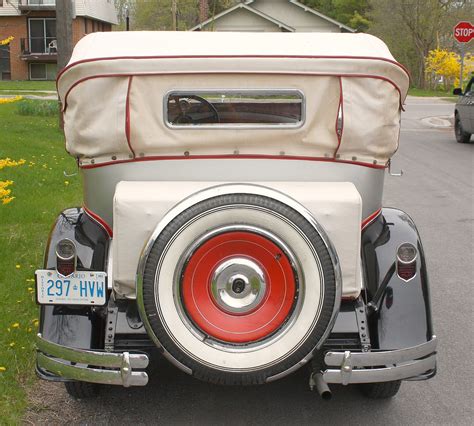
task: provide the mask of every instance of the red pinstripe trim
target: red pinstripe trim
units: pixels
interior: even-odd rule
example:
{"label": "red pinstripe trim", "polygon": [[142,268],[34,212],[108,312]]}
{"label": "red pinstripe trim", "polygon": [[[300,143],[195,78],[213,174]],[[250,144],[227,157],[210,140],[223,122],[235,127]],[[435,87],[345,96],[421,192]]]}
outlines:
{"label": "red pinstripe trim", "polygon": [[365,56],[336,56],[322,55],[318,56],[304,55],[184,55],[182,56],[176,55],[174,56],[133,56],[109,57],[86,59],[74,62],[65,67],[57,76],[56,83],[57,83],[64,73],[75,66],[87,63],[105,61],[141,59],[143,60],[154,59],[216,59],[220,58],[225,59],[273,59],[332,59],[336,60],[341,59],[364,60],[370,60],[386,62],[397,66],[405,72],[410,79],[411,77],[407,68],[399,62],[385,58]]}
{"label": "red pinstripe trim", "polygon": [[92,219],[96,221],[107,233],[111,239],[113,236],[113,232],[109,225],[99,216],[90,210],[84,205],[83,206],[84,212]]}
{"label": "red pinstripe trim", "polygon": [[[343,90],[342,79],[340,76],[339,78],[340,94],[338,112],[337,111],[336,123],[335,128],[336,126],[336,133],[338,140],[338,145],[335,151],[334,156],[336,159],[341,143],[343,134],[344,124],[344,109]],[[339,135],[338,130],[338,125],[339,113],[341,113],[341,132]]]}
{"label": "red pinstripe trim", "polygon": [[112,165],[136,162],[152,161],[173,160],[189,160],[198,159],[202,160],[209,159],[260,159],[283,160],[317,161],[349,164],[371,168],[378,169],[385,169],[387,165],[377,165],[353,161],[322,157],[289,156],[265,155],[242,155],[238,154],[236,155],[200,155],[178,156],[161,156],[139,157],[132,159],[121,160],[106,162],[98,164],[91,164],[79,166],[83,169],[92,169]]}
{"label": "red pinstripe trim", "polygon": [[381,213],[382,209],[380,208],[362,221],[361,228],[363,230],[378,217]]}
{"label": "red pinstripe trim", "polygon": [[63,111],[65,111],[67,107],[67,99],[70,93],[76,86],[85,81],[93,79],[102,78],[124,77],[139,76],[170,75],[188,75],[186,74],[201,75],[228,74],[264,75],[305,75],[330,77],[361,78],[370,78],[385,81],[392,85],[396,89],[399,94],[399,101],[400,109],[403,110],[401,90],[395,82],[385,77],[368,74],[337,74],[325,73],[303,72],[259,72],[254,71],[250,72],[238,71],[223,71],[219,72],[197,71],[180,71],[178,72],[165,72],[141,73],[137,74],[131,73],[105,74],[101,74],[82,78],[73,83],[66,93],[64,100]]}
{"label": "red pinstripe trim", "polygon": [[133,149],[131,144],[130,131],[130,94],[132,83],[133,77],[132,75],[129,79],[127,92],[126,101],[126,111],[125,128],[125,132],[128,145],[131,152],[134,158],[135,158],[135,153]]}

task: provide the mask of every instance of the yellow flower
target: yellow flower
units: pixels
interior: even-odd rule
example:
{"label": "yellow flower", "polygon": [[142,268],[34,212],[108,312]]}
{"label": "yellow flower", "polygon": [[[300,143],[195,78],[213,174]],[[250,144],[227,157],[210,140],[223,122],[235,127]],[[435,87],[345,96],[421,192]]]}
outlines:
{"label": "yellow flower", "polygon": [[21,265],[20,264],[16,264],[15,268],[16,266],[16,269],[20,269],[21,267]]}
{"label": "yellow flower", "polygon": [[6,198],[3,198],[2,200],[2,204],[4,205],[8,204],[16,198],[14,197],[10,197]]}
{"label": "yellow flower", "polygon": [[35,290],[31,287],[28,287],[28,290],[30,293],[34,291]]}
{"label": "yellow flower", "polygon": [[[6,188],[13,184],[13,181],[9,180],[4,181],[0,181],[0,198],[1,204],[5,205],[11,202],[15,197],[11,196],[11,189]],[[20,165],[21,160],[18,162],[13,161],[8,158],[0,159],[0,170],[6,167],[14,167]]]}
{"label": "yellow flower", "polygon": [[13,103],[21,100],[24,98],[21,96],[13,96],[15,97],[4,98],[0,98],[0,104],[4,104]]}
{"label": "yellow flower", "polygon": [[34,319],[33,322],[33,324],[36,328],[39,324],[39,320],[38,319]]}
{"label": "yellow flower", "polygon": [[9,347],[13,348],[15,346],[15,342],[11,342],[9,345]]}
{"label": "yellow flower", "polygon": [[9,167],[16,167],[20,165],[18,161],[13,160],[7,157],[7,158],[0,160],[1,161],[0,164],[2,167],[0,168]]}
{"label": "yellow flower", "polygon": [[29,278],[25,280],[27,281],[25,282],[35,282],[35,279],[31,278]]}
{"label": "yellow flower", "polygon": [[1,189],[0,187],[0,198],[6,198],[11,194],[11,190]]}
{"label": "yellow flower", "polygon": [[31,332],[32,330],[32,329],[30,326],[27,330],[27,332]]}
{"label": "yellow flower", "polygon": [[66,186],[69,185],[69,181],[65,181],[64,183]]}
{"label": "yellow flower", "polygon": [[12,40],[13,42],[14,38],[13,36],[10,36],[5,39],[1,40],[0,41],[0,46],[3,46],[9,44]]}
{"label": "yellow flower", "polygon": [[6,368],[2,366],[0,366],[0,373],[2,373],[6,371]]}
{"label": "yellow flower", "polygon": [[13,328],[19,328],[20,326],[21,325],[17,322],[13,324],[10,326]]}
{"label": "yellow flower", "polygon": [[13,184],[13,181],[8,180],[6,181],[0,181],[0,189],[4,189],[9,186]]}

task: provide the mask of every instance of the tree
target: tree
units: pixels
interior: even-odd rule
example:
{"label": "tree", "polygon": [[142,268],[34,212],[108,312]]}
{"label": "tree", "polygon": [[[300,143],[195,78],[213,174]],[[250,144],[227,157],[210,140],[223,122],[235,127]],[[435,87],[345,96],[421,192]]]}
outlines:
{"label": "tree", "polygon": [[471,0],[400,0],[396,1],[388,0],[370,0],[371,11],[370,16],[372,23],[369,31],[383,39],[389,46],[393,54],[410,69],[415,85],[421,88],[425,88],[425,61],[430,51],[452,38],[452,29],[454,20],[471,16],[473,6]]}
{"label": "tree", "polygon": [[[131,25],[133,30],[171,30],[173,27],[173,13],[172,0],[116,0],[116,4],[119,12],[119,19],[123,14],[123,8],[127,2],[130,6]],[[177,11],[176,18],[178,30],[187,30],[199,23],[199,0],[177,0]],[[219,13],[237,3],[237,0],[209,0],[209,12],[211,16]]]}
{"label": "tree", "polygon": [[368,15],[370,8],[369,0],[302,0],[302,3],[334,19],[359,31],[366,31],[370,24],[368,17]]}
{"label": "tree", "polygon": [[[425,63],[427,79],[430,84],[431,88],[436,88],[440,83],[440,76],[445,91],[451,89],[456,79],[460,74],[460,57],[454,52],[444,49],[436,48],[438,49],[431,50],[427,56]],[[467,73],[467,67],[466,69],[466,75]]]}
{"label": "tree", "polygon": [[114,29],[120,31],[125,30],[126,22],[125,23],[127,7],[128,9],[129,16],[132,16],[135,6],[135,0],[114,0],[117,12],[118,22],[118,26]]}

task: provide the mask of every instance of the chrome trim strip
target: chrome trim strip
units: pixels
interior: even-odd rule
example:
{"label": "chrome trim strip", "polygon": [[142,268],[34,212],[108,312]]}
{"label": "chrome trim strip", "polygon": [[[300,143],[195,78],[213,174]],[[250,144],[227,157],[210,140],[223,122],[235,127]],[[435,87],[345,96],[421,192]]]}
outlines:
{"label": "chrome trim strip", "polygon": [[342,371],[338,369],[329,369],[323,372],[323,378],[326,383],[344,384],[363,383],[370,383],[385,382],[397,380],[408,379],[422,374],[436,367],[436,354],[427,358],[400,365],[385,368],[365,369],[358,369],[342,374]]}
{"label": "chrome trim strip", "polygon": [[[46,340],[38,333],[36,340],[37,350],[37,359],[38,367],[43,369],[59,377],[75,380],[97,383],[122,385],[126,387],[131,386],[143,386],[147,384],[148,380],[148,375],[144,372],[133,372],[134,367],[141,369],[147,367],[149,362],[148,356],[144,354],[114,353],[91,351],[67,347]],[[106,368],[107,369],[91,368],[86,366],[89,365]],[[110,369],[115,367],[115,371]]]}
{"label": "chrome trim strip", "polygon": [[[72,348],[64,346],[45,340],[39,332],[36,341],[36,345],[38,350],[46,354],[72,362],[81,364],[85,364],[103,367],[110,367],[121,368],[123,361],[123,354],[121,353],[101,352]],[[149,362],[147,355],[143,354],[130,354],[130,368],[145,368],[148,366]]]}
{"label": "chrome trim strip", "polygon": [[[436,336],[433,336],[432,340],[416,346],[392,351],[368,352],[351,352],[350,355],[352,367],[358,367],[377,366],[391,364],[397,364],[407,362],[427,356],[435,352],[437,344],[437,340]],[[345,352],[328,352],[325,356],[325,364],[329,366],[340,366],[344,363]]]}
{"label": "chrome trim strip", "polygon": [[127,372],[127,380],[124,380],[123,373],[117,370],[106,370],[91,368],[75,365],[71,365],[56,359],[50,358],[42,353],[38,353],[37,358],[38,366],[60,377],[80,381],[102,384],[130,386],[145,386],[148,382],[148,375],[144,372]]}

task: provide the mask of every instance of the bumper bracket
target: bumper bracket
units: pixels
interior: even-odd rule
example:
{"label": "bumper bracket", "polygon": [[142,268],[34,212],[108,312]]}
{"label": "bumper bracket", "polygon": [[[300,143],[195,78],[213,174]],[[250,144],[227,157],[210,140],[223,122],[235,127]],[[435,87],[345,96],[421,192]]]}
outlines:
{"label": "bumper bracket", "polygon": [[134,371],[134,369],[143,369],[147,367],[149,362],[147,354],[131,354],[127,352],[119,353],[92,351],[67,347],[46,340],[38,333],[36,342],[37,346],[37,366],[40,371],[50,373],[41,375],[45,378],[51,374],[59,378],[103,384],[121,385],[125,387],[134,386],[145,386],[148,382],[148,374],[143,371]]}
{"label": "bumper bracket", "polygon": [[437,340],[436,336],[432,336],[431,340],[427,342],[413,347],[390,351],[375,351],[369,352],[333,351],[327,352],[324,359],[325,363],[328,367],[339,367],[337,368],[329,368],[322,372],[325,383],[333,383],[345,385],[355,383],[373,383],[415,378],[418,376],[422,376],[429,371],[435,370],[436,366],[436,350]]}

